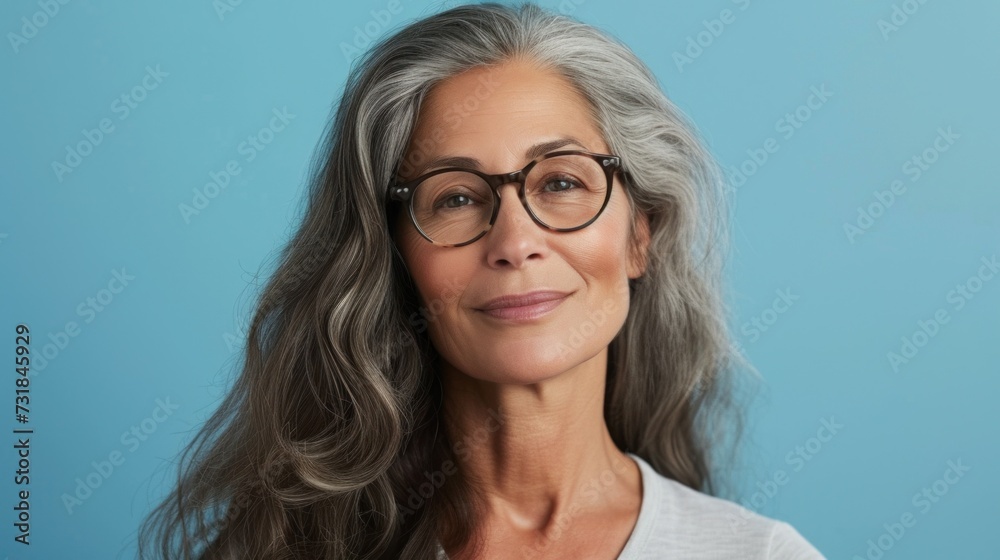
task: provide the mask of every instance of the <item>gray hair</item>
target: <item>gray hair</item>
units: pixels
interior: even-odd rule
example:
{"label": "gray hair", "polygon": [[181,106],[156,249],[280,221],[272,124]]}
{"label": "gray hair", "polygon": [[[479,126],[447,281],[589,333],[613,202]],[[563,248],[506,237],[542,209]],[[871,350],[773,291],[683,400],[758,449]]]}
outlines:
{"label": "gray hair", "polygon": [[595,28],[529,3],[512,7],[491,3],[458,7],[415,21],[373,46],[352,69],[341,100],[316,157],[302,223],[285,249],[252,317],[242,369],[227,398],[183,452],[175,490],[148,516],[140,533],[140,558],[432,558],[438,542],[458,549],[471,542],[480,504],[460,470],[414,507],[413,490],[454,457],[440,418],[441,387],[436,374],[437,356],[420,322],[416,290],[393,241],[385,187],[411,162],[402,161],[422,102],[434,85],[468,69],[524,57],[565,76],[588,101],[594,121],[612,152],[622,157],[635,229],[638,211],[648,215],[651,235],[645,276],[630,284],[631,302],[626,324],[610,345],[604,418],[618,448],[644,458],[660,473],[699,491],[717,495],[726,473],[723,449],[734,451],[745,421],[735,398],[735,365],[747,366],[731,340],[722,290],[722,255],[727,243],[725,193],[720,171],[684,116],[662,93],[653,74],[626,46]]}

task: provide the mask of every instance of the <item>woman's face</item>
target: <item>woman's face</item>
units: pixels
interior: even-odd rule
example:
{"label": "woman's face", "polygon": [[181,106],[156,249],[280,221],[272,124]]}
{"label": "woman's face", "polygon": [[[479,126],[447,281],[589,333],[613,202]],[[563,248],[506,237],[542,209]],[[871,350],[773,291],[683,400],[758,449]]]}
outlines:
{"label": "woman's face", "polygon": [[[510,183],[499,187],[501,203],[495,224],[481,239],[462,247],[437,247],[422,237],[403,211],[396,225],[395,239],[419,293],[430,340],[447,365],[470,377],[498,383],[535,383],[558,375],[588,362],[606,370],[606,348],[625,322],[629,304],[628,279],[640,276],[644,265],[630,257],[629,206],[623,187],[616,176],[609,203],[597,220],[582,230],[561,233],[543,229],[533,221],[517,197],[518,184]],[[473,69],[438,84],[424,100],[402,170],[406,180],[434,169],[422,163],[445,157],[462,156],[479,160],[479,169],[488,174],[504,173],[523,168],[531,159],[525,154],[533,145],[565,139],[558,148],[610,153],[592,120],[585,100],[563,77],[520,60],[494,67]],[[530,308],[485,311],[486,303],[501,296],[521,295],[539,291],[558,292],[557,298]],[[638,236],[647,239],[645,216],[641,216]],[[646,254],[643,240],[640,254]]]}

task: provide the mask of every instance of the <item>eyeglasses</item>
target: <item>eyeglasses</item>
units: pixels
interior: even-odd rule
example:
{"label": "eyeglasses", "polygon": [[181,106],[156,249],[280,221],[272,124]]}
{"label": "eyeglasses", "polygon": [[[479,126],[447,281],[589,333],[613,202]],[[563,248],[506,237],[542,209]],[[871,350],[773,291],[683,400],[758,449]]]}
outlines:
{"label": "eyeglasses", "polygon": [[390,200],[408,203],[408,213],[413,224],[421,235],[436,246],[457,247],[472,243],[482,237],[495,223],[500,207],[499,187],[511,182],[520,183],[519,199],[535,223],[546,229],[561,232],[575,231],[590,225],[600,216],[610,199],[614,173],[622,167],[619,156],[574,150],[549,152],[517,171],[492,175],[471,169],[451,167],[434,170],[412,180],[391,185],[389,189]]}

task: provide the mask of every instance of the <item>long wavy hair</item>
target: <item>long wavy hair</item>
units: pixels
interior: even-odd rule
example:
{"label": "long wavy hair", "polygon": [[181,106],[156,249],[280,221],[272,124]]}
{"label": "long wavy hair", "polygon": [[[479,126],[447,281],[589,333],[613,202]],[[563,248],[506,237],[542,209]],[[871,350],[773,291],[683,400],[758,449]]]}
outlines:
{"label": "long wavy hair", "polygon": [[566,77],[589,102],[592,117],[613,153],[622,156],[635,231],[637,211],[648,215],[651,235],[645,276],[630,285],[631,301],[626,322],[610,346],[604,412],[613,441],[623,451],[642,457],[663,475],[699,491],[721,497],[745,424],[735,372],[749,369],[729,331],[722,273],[728,214],[723,177],[694,128],[662,92],[653,73],[625,46],[600,30],[530,4],[511,6],[488,3],[456,7],[415,21],[373,45],[353,68],[315,160],[301,225],[278,257],[278,265],[256,304],[239,373],[222,403],[181,454],[176,486],[145,520],[139,532],[140,558],[256,559],[433,558],[439,543],[460,548],[473,541],[480,502],[461,470],[415,502],[414,495],[455,453],[441,419],[442,390],[436,373],[438,357],[426,334],[417,293],[391,236],[395,209],[387,201],[387,186],[399,172],[422,101],[434,85],[471,68],[501,64],[516,57],[532,60]]}

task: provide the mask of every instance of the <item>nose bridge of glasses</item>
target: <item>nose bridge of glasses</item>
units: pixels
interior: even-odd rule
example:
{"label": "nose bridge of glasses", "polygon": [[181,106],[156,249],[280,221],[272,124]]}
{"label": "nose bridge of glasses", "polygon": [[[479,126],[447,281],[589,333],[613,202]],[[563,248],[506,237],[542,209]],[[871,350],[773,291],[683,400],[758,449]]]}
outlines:
{"label": "nose bridge of glasses", "polygon": [[525,177],[525,172],[522,170],[507,173],[488,176],[488,182],[491,188],[499,193],[499,188],[510,183],[519,183],[523,184]]}
{"label": "nose bridge of glasses", "polygon": [[498,200],[502,200],[501,189],[505,186],[512,183],[515,184],[515,191],[519,196],[520,190],[523,185],[526,178],[526,174],[524,170],[520,170],[507,173],[487,176],[487,182],[496,195]]}
{"label": "nose bridge of glasses", "polygon": [[[503,202],[504,198],[501,194],[501,189],[509,185],[514,189],[511,197],[505,197],[509,199],[507,206],[518,206],[526,214],[529,219],[533,219],[529,210],[524,206],[525,201],[521,194],[527,174],[524,169],[507,173],[488,176],[488,182],[491,188],[495,192],[497,205],[494,209],[493,219],[491,220],[490,229],[495,228],[495,223],[499,217],[504,205]],[[507,212],[513,211],[517,213],[517,208],[507,209]]]}

